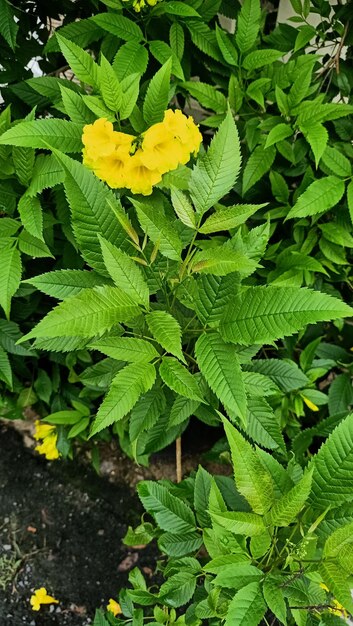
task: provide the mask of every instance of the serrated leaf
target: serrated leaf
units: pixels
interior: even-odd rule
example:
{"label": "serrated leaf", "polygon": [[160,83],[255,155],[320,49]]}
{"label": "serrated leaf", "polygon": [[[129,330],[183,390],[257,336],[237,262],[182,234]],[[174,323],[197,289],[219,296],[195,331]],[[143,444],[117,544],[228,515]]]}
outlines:
{"label": "serrated leaf", "polygon": [[180,326],[178,322],[170,313],[160,310],[162,311],[154,311],[145,315],[146,322],[151,333],[154,338],[166,351],[180,359],[181,361],[185,362],[182,350],[182,335]]}
{"label": "serrated leaf", "polygon": [[195,229],[196,227],[196,217],[195,212],[189,199],[187,195],[182,191],[173,186],[171,188],[171,198],[172,204],[176,214],[182,222],[184,224],[190,228]]}
{"label": "serrated leaf", "polygon": [[35,258],[54,257],[46,244],[43,240],[38,238],[23,230],[20,234],[18,238],[18,242],[19,250],[23,253],[29,256]]}
{"label": "serrated leaf", "polygon": [[249,563],[244,563],[240,562],[226,565],[224,565],[221,571],[216,576],[216,577],[212,583],[223,588],[236,589],[237,590],[252,582],[254,582],[261,579],[263,575],[262,571]]}
{"label": "serrated leaf", "polygon": [[250,364],[245,366],[245,369],[260,373],[271,378],[284,392],[290,392],[305,387],[309,382],[308,377],[302,372],[294,361],[287,361],[280,359],[256,359]]}
{"label": "serrated leaf", "polygon": [[341,422],[331,434],[313,459],[314,470],[312,491],[310,501],[314,507],[325,509],[328,503],[332,506],[336,507],[342,504],[353,500],[353,487],[351,481],[343,481],[342,476],[350,475],[353,467],[353,414],[351,413]]}
{"label": "serrated leaf", "polygon": [[26,339],[36,337],[54,337],[77,336],[89,338],[112,328],[112,326],[120,322],[125,322],[139,314],[139,308],[129,296],[116,287],[105,286],[92,289],[86,289],[74,296],[65,300],[52,310],[26,335]]}
{"label": "serrated leaf", "polygon": [[266,610],[266,605],[262,593],[261,587],[259,582],[252,582],[238,591],[230,602],[225,622],[225,626],[253,626],[258,626],[265,614]]}
{"label": "serrated leaf", "polygon": [[220,209],[207,218],[203,225],[199,229],[199,233],[208,234],[232,229],[242,224],[257,211],[267,205],[266,203],[262,204],[240,204]]}
{"label": "serrated leaf", "polygon": [[162,534],[158,540],[158,546],[161,551],[173,557],[181,557],[190,554],[195,554],[200,548],[202,544],[202,537],[196,532],[185,532],[181,534],[175,533],[169,533],[167,532]]}
{"label": "serrated leaf", "polygon": [[172,222],[162,213],[160,208],[150,202],[144,201],[139,201],[131,198],[131,202],[135,208],[141,227],[155,245],[157,245],[160,252],[165,256],[173,260],[180,260],[182,248],[182,242]]}
{"label": "serrated leaf", "polygon": [[268,606],[271,611],[280,622],[286,626],[287,622],[287,613],[285,600],[283,594],[281,587],[282,581],[282,577],[277,577],[271,574],[266,576],[263,585],[263,590],[264,598]]}
{"label": "serrated leaf", "polygon": [[282,496],[282,498],[275,503],[268,514],[268,523],[275,526],[287,526],[294,522],[307,500],[311,490],[313,472],[312,470],[305,473],[303,477],[289,492]]}
{"label": "serrated leaf", "polygon": [[120,81],[121,81],[131,74],[138,74],[142,76],[146,70],[148,62],[148,51],[140,44],[134,41],[130,41],[120,46],[112,65]]}
{"label": "serrated leaf", "polygon": [[[0,346],[0,380],[3,381],[12,391],[13,385],[12,368],[7,354],[4,349]],[[1,20],[1,15],[0,18]]]}
{"label": "serrated leaf", "polygon": [[56,37],[63,55],[66,59],[76,77],[82,82],[94,87],[98,87],[99,83],[99,69],[92,57],[89,53],[83,50],[80,46],[57,33]]}
{"label": "serrated leaf", "polygon": [[190,178],[189,189],[197,211],[202,215],[228,192],[234,185],[239,173],[241,162],[241,156],[238,132],[236,127],[230,110],[229,109],[227,115],[213,139],[205,156],[199,158]]}
{"label": "serrated leaf", "polygon": [[260,26],[261,13],[261,9],[259,0],[245,0],[239,13],[237,20],[236,37],[235,35],[236,42],[241,52],[244,53],[251,49],[255,44]]}
{"label": "serrated leaf", "polygon": [[35,160],[35,153],[34,149],[30,148],[26,148],[15,146],[13,146],[12,151],[13,162],[15,167],[16,173],[22,185],[28,187],[30,181],[33,173],[34,164]]}
{"label": "serrated leaf", "polygon": [[8,130],[4,134],[0,136],[0,145],[9,145],[48,149],[48,147],[60,149],[63,152],[81,152],[82,148],[82,126],[63,119],[47,118],[49,119],[40,119],[35,121],[21,122]]}
{"label": "serrated leaf", "polygon": [[64,170],[53,154],[49,155],[39,154],[36,158],[30,185],[27,191],[27,195],[34,196],[47,188],[53,187],[64,181],[65,175]]}
{"label": "serrated leaf", "polygon": [[162,121],[163,120],[164,112],[167,108],[169,100],[169,88],[172,63],[171,57],[158,71],[149,82],[143,106],[143,116],[145,121],[149,126]]}
{"label": "serrated leaf", "polygon": [[235,535],[244,535],[251,537],[261,535],[266,531],[262,516],[253,513],[228,511],[221,513],[215,513],[210,506],[209,511],[213,522]]}
{"label": "serrated leaf", "polygon": [[84,124],[89,124],[95,121],[95,117],[93,113],[88,109],[81,95],[75,92],[71,89],[69,89],[60,85],[61,95],[64,107],[66,113],[73,122],[83,125]]}
{"label": "serrated leaf", "polygon": [[245,439],[227,420],[222,419],[231,452],[235,482],[238,490],[247,500],[255,513],[263,514],[268,511],[273,503],[273,483],[270,475],[261,463],[253,447]]}
{"label": "serrated leaf", "polygon": [[166,399],[162,390],[158,388],[153,388],[141,397],[132,409],[131,414],[129,428],[129,434],[131,441],[135,441],[141,433],[152,428],[165,409],[166,405]]}
{"label": "serrated leaf", "polygon": [[17,33],[19,28],[18,24],[15,20],[14,14],[12,10],[12,5],[6,0],[0,0],[0,32],[2,36],[8,44],[12,50],[15,50]]}
{"label": "serrated leaf", "polygon": [[108,13],[102,13],[94,16],[90,19],[101,28],[121,39],[125,41],[133,41],[138,42],[143,40],[144,38],[141,28],[132,20],[122,15],[110,12]]}
{"label": "serrated leaf", "polygon": [[267,147],[266,149],[264,145],[259,145],[254,149],[247,162],[243,173],[242,190],[244,196],[270,169],[274,161],[276,154],[276,150],[274,146]]}
{"label": "serrated leaf", "polygon": [[346,571],[333,561],[324,561],[319,564],[319,570],[324,582],[337,601],[350,613],[353,614],[353,603],[350,586],[350,582]]}
{"label": "serrated leaf", "polygon": [[171,73],[182,81],[185,80],[184,73],[181,65],[179,59],[175,55],[173,51],[169,45],[165,42],[161,40],[154,40],[149,43],[149,48],[151,53],[159,62],[162,65],[167,62],[171,57],[172,63]]}
{"label": "serrated leaf", "polygon": [[159,592],[159,597],[162,602],[172,607],[177,608],[188,603],[191,599],[194,593],[196,586],[196,578],[194,573],[186,571],[180,571],[168,578],[161,586]]}
{"label": "serrated leaf", "polygon": [[347,193],[347,203],[349,211],[350,217],[352,223],[353,225],[353,181],[352,181],[349,184],[348,183],[346,195]]}
{"label": "serrated leaf", "polygon": [[247,275],[251,274],[255,269],[257,264],[246,255],[229,247],[223,246],[219,246],[206,249],[196,253],[192,259],[191,269],[193,273],[200,273],[213,274],[217,276],[225,276],[230,273],[237,272]]}
{"label": "serrated leaf", "polygon": [[317,321],[326,321],[352,316],[352,309],[342,301],[322,293],[305,288],[287,287],[269,287],[257,286],[245,289],[229,303],[222,317],[220,324],[220,332],[224,340],[243,345],[250,345],[256,343],[270,343],[277,339],[293,334],[304,327]]}
{"label": "serrated leaf", "polygon": [[200,402],[204,402],[197,381],[193,376],[176,358],[170,357],[163,357],[159,368],[159,372],[162,379],[170,388],[178,394],[190,399],[199,401]]}
{"label": "serrated leaf", "polygon": [[101,249],[97,235],[101,235],[119,247],[126,245],[126,232],[121,226],[114,212],[121,214],[128,222],[119,200],[115,196],[95,175],[81,164],[58,152],[55,156],[65,169],[66,176],[64,184],[67,197],[71,208],[72,224],[75,237],[83,257],[89,265],[100,273],[106,276],[107,272],[103,261]]}
{"label": "serrated leaf", "polygon": [[141,304],[147,307],[149,303],[149,290],[141,270],[133,260],[124,252],[99,235],[103,258],[107,271],[114,282],[119,288],[130,296],[136,303]]}
{"label": "serrated leaf", "polygon": [[336,529],[327,539],[325,543],[323,553],[324,557],[337,557],[345,545],[353,543],[353,522],[352,522],[341,527]]}
{"label": "serrated leaf", "polygon": [[248,400],[248,411],[246,432],[253,441],[265,448],[279,450],[285,452],[285,445],[279,422],[271,407],[265,399],[261,397],[250,397]]}
{"label": "serrated leaf", "polygon": [[220,92],[216,90],[214,86],[208,84],[200,81],[186,81],[182,85],[192,96],[198,100],[201,105],[218,113],[224,113],[227,109],[227,101],[224,95]]}
{"label": "serrated leaf", "polygon": [[278,142],[291,136],[292,136],[293,132],[292,128],[288,124],[280,123],[273,127],[270,132],[266,139],[265,148],[267,148]]}
{"label": "serrated leaf", "polygon": [[200,50],[208,56],[217,61],[223,62],[223,57],[219,50],[215,34],[213,30],[200,20],[189,19],[184,25],[188,28],[193,44]]}
{"label": "serrated leaf", "polygon": [[195,354],[199,368],[212,390],[217,396],[224,406],[240,417],[243,423],[246,423],[247,403],[245,389],[242,377],[242,374],[235,347],[225,343],[216,332],[201,335],[198,339],[195,346]]}
{"label": "serrated leaf", "polygon": [[331,171],[334,175],[346,178],[352,175],[352,168],[349,159],[342,154],[339,150],[331,146],[327,146],[322,156],[322,164]]}
{"label": "serrated leaf", "polygon": [[236,292],[236,287],[234,283],[234,277],[231,273],[223,277],[216,276],[209,274],[201,274],[197,280],[197,292],[195,298],[195,308],[197,316],[203,324],[213,327],[217,325],[221,317],[225,310],[227,304]]}
{"label": "serrated leaf", "polygon": [[243,61],[242,65],[246,70],[250,71],[261,68],[267,65],[271,64],[283,56],[283,51],[276,50],[267,48],[262,50],[256,50],[247,54]]}
{"label": "serrated leaf", "polygon": [[92,436],[108,426],[122,419],[133,408],[140,396],[150,390],[154,383],[156,375],[155,367],[149,363],[133,363],[128,365],[118,372],[113,380],[109,391],[99,408],[91,429],[90,436]]}
{"label": "serrated leaf", "polygon": [[90,272],[85,270],[55,270],[57,271],[48,272],[22,282],[27,282],[49,296],[63,300],[79,293],[84,289],[96,287],[105,283],[105,279],[94,272]]}
{"label": "serrated leaf", "polygon": [[125,361],[133,363],[142,363],[149,362],[160,356],[159,354],[152,344],[144,339],[128,337],[109,337],[105,338],[102,338],[90,345],[90,348],[100,351],[107,356],[121,361]]}
{"label": "serrated leaf", "polygon": [[328,140],[328,133],[326,129],[322,124],[318,123],[313,123],[306,126],[302,126],[301,129],[312,150],[315,160],[315,164],[317,168],[319,163],[319,162],[326,148]]}
{"label": "serrated leaf", "polygon": [[191,416],[192,416],[201,403],[197,400],[192,400],[183,396],[178,395],[175,400],[173,404],[170,412],[169,423],[169,427],[173,427],[183,423]]}
{"label": "serrated leaf", "polygon": [[104,102],[109,109],[114,112],[119,112],[122,102],[122,88],[117,76],[112,66],[102,53],[101,54],[100,69],[101,67],[100,76],[100,90]]}
{"label": "serrated leaf", "polygon": [[167,531],[172,534],[187,533],[192,532],[196,530],[196,523],[194,515],[190,507],[177,497],[171,494],[166,487],[153,481],[143,481],[138,484],[137,489],[140,500],[145,508],[155,519],[161,529]]}
{"label": "serrated leaf", "polygon": [[20,284],[22,267],[21,260],[21,256],[16,247],[8,248],[5,247],[0,250],[0,304],[5,314],[7,319],[9,319],[12,298],[16,292]]}
{"label": "serrated leaf", "polygon": [[18,205],[18,210],[23,226],[30,234],[39,239],[43,240],[43,216],[41,204],[38,198],[24,194],[20,199]]}
{"label": "serrated leaf", "polygon": [[317,180],[310,184],[308,188],[301,194],[295,204],[287,215],[287,219],[299,218],[314,215],[318,213],[322,213],[335,206],[341,199],[345,190],[344,182],[340,179],[334,176],[327,176],[327,177]]}
{"label": "serrated leaf", "polygon": [[238,55],[237,51],[228,34],[221,28],[216,23],[216,37],[218,45],[224,59],[228,64],[236,66],[238,65]]}

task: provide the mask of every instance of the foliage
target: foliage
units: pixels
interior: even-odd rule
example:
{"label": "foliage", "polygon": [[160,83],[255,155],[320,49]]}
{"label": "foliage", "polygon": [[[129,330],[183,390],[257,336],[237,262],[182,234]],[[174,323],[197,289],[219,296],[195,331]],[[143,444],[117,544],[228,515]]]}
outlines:
{"label": "foliage", "polygon": [[[77,442],[89,449],[92,443],[117,437],[124,452],[142,464],[181,435],[189,437],[189,424],[199,420],[209,427],[225,427],[226,435],[211,451],[212,458],[232,459],[235,481],[200,470],[179,485],[147,482],[138,486],[141,502],[154,521],[129,532],[126,542],[140,544],[155,539],[166,558],[161,566],[165,580],[156,593],[135,569],[129,577],[134,589],[122,592],[119,601],[125,618],[140,626],[145,615],[159,624],[258,624],[266,618],[300,626],[337,624],[340,604],[352,613],[349,591],[351,544],[350,483],[343,480],[352,469],[352,327],[349,322],[353,236],[352,127],[352,26],[348,4],[331,7],[326,0],[294,1],[291,23],[275,25],[258,0],[240,2],[197,0],[75,2],[11,4],[4,0],[0,2],[3,100],[0,117],[1,205],[0,293],[0,346],[1,414],[10,419],[21,416],[24,408],[31,405],[50,429],[51,440],[38,446],[51,456],[73,457]],[[122,187],[82,157],[82,137],[98,125],[132,137],[136,150],[179,109],[199,121],[205,141],[197,157],[194,148],[177,158],[175,135],[160,158],[158,175],[139,190],[152,195],[137,195],[132,184]],[[119,624],[124,619],[97,611],[96,624]],[[43,75],[34,77],[26,65],[35,56]],[[234,34],[225,27],[224,16],[237,19]],[[321,15],[316,31],[309,24],[310,11]],[[53,20],[63,20],[56,32],[48,32]]]}

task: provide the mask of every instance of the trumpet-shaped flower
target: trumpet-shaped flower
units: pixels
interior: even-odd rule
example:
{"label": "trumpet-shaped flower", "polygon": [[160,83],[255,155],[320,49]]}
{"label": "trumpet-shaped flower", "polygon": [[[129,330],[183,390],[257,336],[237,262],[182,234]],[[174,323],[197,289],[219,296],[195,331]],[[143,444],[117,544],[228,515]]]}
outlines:
{"label": "trumpet-shaped flower", "polygon": [[40,423],[40,421],[36,419],[35,426],[35,432],[34,437],[37,441],[42,440],[41,444],[36,446],[35,450],[40,454],[43,454],[47,460],[55,460],[59,458],[60,454],[57,448],[57,434],[55,426]]}
{"label": "trumpet-shaped flower", "polygon": [[152,191],[152,187],[161,181],[162,177],[161,173],[157,170],[153,170],[146,167],[142,159],[142,150],[138,149],[134,155],[129,160],[126,165],[125,176],[126,176],[125,181],[126,186],[135,194],[151,195]]}
{"label": "trumpet-shaped flower", "polygon": [[46,438],[49,435],[55,431],[55,426],[54,426],[47,424],[41,423],[40,420],[36,420],[35,423],[35,428],[34,439],[38,441],[38,440]]}
{"label": "trumpet-shaped flower", "polygon": [[33,611],[40,611],[41,605],[50,604],[58,604],[58,600],[51,596],[47,594],[46,588],[42,587],[42,588],[35,590],[33,594],[30,599],[30,603]]}
{"label": "trumpet-shaped flower", "polygon": [[173,134],[168,130],[163,122],[152,125],[144,134],[142,145],[141,159],[143,163],[148,169],[157,170],[162,174],[177,167],[182,158],[182,148],[180,142],[174,139]]}
{"label": "trumpet-shaped flower", "polygon": [[114,617],[122,613],[122,610],[119,603],[114,600],[115,599],[110,598],[107,607],[107,611],[111,612],[114,616]]}
{"label": "trumpet-shaped flower", "polygon": [[183,150],[183,163],[186,163],[190,157],[190,153],[197,154],[202,140],[202,136],[197,126],[192,118],[186,116],[179,110],[173,111],[170,109],[165,112],[163,123],[166,127],[180,143]]}
{"label": "trumpet-shaped flower", "polygon": [[82,141],[86,149],[87,154],[89,158],[94,159],[100,156],[108,156],[115,150],[116,144],[113,127],[112,123],[104,118],[97,119],[93,124],[91,124],[84,126],[83,131]]}

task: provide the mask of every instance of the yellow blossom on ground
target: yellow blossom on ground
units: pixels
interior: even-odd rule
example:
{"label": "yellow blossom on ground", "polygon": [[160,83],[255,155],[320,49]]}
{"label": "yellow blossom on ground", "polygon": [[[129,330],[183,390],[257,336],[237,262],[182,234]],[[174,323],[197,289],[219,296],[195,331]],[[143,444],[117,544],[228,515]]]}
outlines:
{"label": "yellow blossom on ground", "polygon": [[42,588],[35,590],[33,594],[30,599],[30,603],[33,611],[40,611],[41,605],[50,604],[58,604],[58,600],[51,596],[47,594],[46,588],[42,587]]}
{"label": "yellow blossom on ground", "polygon": [[110,598],[107,607],[107,611],[111,612],[114,616],[114,617],[122,613],[122,611],[119,603],[114,600],[115,599]]}
{"label": "yellow blossom on ground", "polygon": [[94,159],[98,156],[108,156],[115,150],[116,144],[115,142],[113,124],[105,118],[98,118],[93,124],[85,125],[83,131],[82,141],[86,149],[87,154],[89,158]]}
{"label": "yellow blossom on ground", "polygon": [[35,431],[34,437],[37,441],[42,439],[42,443],[36,446],[35,450],[40,454],[44,454],[47,460],[55,460],[59,458],[60,454],[57,448],[57,436],[56,427],[51,425],[43,424],[38,420],[36,420],[35,425],[36,430]]}
{"label": "yellow blossom on ground", "polygon": [[310,400],[306,397],[302,395],[303,396],[301,396],[304,402],[308,407],[310,409],[313,411],[319,411],[319,407],[316,405]]}
{"label": "yellow blossom on ground", "polygon": [[135,194],[151,195],[152,191],[152,187],[161,181],[162,177],[161,173],[156,170],[152,170],[146,167],[143,162],[141,156],[141,152],[140,148],[130,159],[126,165],[126,186]]}
{"label": "yellow blossom on ground", "polygon": [[180,142],[174,139],[173,135],[168,130],[163,122],[152,125],[144,134],[142,145],[141,160],[148,169],[156,169],[162,174],[170,170],[176,169],[181,160],[182,155],[182,151]]}

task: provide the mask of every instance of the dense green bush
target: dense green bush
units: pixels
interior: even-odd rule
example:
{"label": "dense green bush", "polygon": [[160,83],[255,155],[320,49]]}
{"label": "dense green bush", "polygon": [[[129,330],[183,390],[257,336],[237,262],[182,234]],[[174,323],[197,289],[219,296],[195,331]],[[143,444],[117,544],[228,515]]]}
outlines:
{"label": "dense green bush", "polygon": [[[15,9],[2,0],[0,30],[4,38],[4,106],[0,119],[1,198],[0,303],[5,316],[0,321],[0,377],[4,384],[2,415],[11,419],[31,405],[55,430],[55,444],[62,457],[72,456],[76,442],[88,446],[116,435],[124,452],[145,465],[150,455],[188,433],[189,419],[227,428],[214,454],[231,452],[235,478],[213,477],[202,469],[179,485],[143,483],[138,487],[142,503],[155,520],[129,532],[125,542],[138,545],[157,538],[160,550],[169,557],[161,566],[166,580],[157,594],[149,591],[137,569],[130,574],[134,590],[124,591],[119,599],[126,619],[142,624],[144,612],[157,623],[174,624],[179,609],[178,623],[243,624],[255,626],[265,619],[299,625],[332,624],[338,621],[338,602],[350,613],[351,535],[353,490],[349,486],[353,449],[351,365],[352,327],[342,319],[350,315],[351,251],[353,240],[352,124],[351,5],[293,1],[293,22],[276,26],[256,0],[233,3],[204,0],[134,3],[108,0],[101,6],[79,3],[48,7],[23,3]],[[104,118],[117,132],[134,135],[130,148],[140,154],[147,129],[160,129],[167,108],[180,109],[198,119],[204,132],[204,148],[177,168],[171,166],[169,144],[159,159],[169,161],[150,195],[137,195],[126,188],[109,189],[90,168],[106,179],[93,156],[81,158],[83,128],[97,136],[95,120]],[[35,55],[45,76],[29,78],[25,65]],[[48,39],[48,22],[65,13],[63,26]],[[218,13],[236,19],[235,35],[228,33]],[[306,21],[311,10],[321,16],[317,30]],[[21,41],[30,38],[34,47],[25,51]],[[92,459],[98,468],[97,445],[92,446]],[[103,614],[97,613],[97,624],[105,623]]]}

